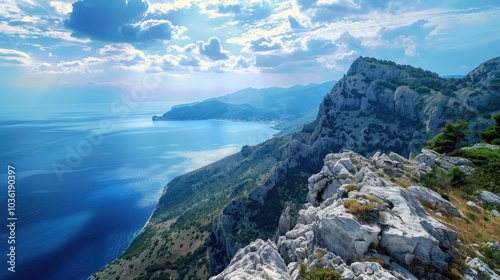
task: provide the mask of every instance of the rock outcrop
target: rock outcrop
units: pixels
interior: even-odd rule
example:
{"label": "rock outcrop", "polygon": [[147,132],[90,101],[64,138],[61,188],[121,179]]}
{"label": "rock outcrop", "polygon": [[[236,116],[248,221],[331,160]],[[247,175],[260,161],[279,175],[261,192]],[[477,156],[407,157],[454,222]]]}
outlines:
{"label": "rock outcrop", "polygon": [[[340,273],[343,279],[413,279],[446,277],[453,259],[451,252],[457,240],[457,233],[427,213],[422,205],[440,215],[463,218],[464,214],[442,196],[435,191],[416,185],[405,188],[398,185],[392,176],[409,181],[410,174],[418,174],[424,170],[451,169],[454,163],[466,172],[471,172],[474,166],[466,160],[444,156],[424,150],[422,154],[411,161],[391,152],[389,156],[378,153],[368,159],[351,151],[326,155],[320,172],[309,177],[307,202],[299,212],[295,227],[291,228],[292,212],[289,206],[283,211],[280,219],[279,236],[276,246],[271,241],[265,242],[259,240],[240,250],[227,268],[221,274],[211,279],[229,279],[237,275],[238,279],[247,279],[245,275],[260,275],[264,269],[256,264],[265,257],[252,256],[258,246],[266,243],[267,258],[271,261],[266,265],[277,268],[278,278],[255,277],[254,279],[301,279],[299,266],[304,263],[307,271],[316,268],[327,268]],[[494,274],[485,264],[481,263],[480,273],[490,272]],[[285,263],[287,267],[287,274],[282,274]],[[474,275],[475,271],[470,269],[469,274]],[[246,260],[242,257],[247,254]]]}
{"label": "rock outcrop", "polygon": [[[451,257],[448,252],[457,240],[457,234],[452,230],[427,214],[419,202],[419,200],[444,214],[459,216],[463,215],[458,209],[432,190],[416,186],[406,189],[389,180],[386,174],[408,174],[429,168],[431,162],[418,157],[414,160],[403,163],[393,160],[382,154],[376,154],[368,160],[351,151],[326,155],[324,166],[320,173],[313,175],[309,178],[309,191],[307,208],[300,211],[298,222],[294,229],[279,238],[278,245],[285,261],[301,263],[308,259],[319,247],[340,257],[347,263],[363,261],[370,258],[370,253],[375,250],[388,256],[391,261],[407,267],[423,264],[443,273],[447,270]],[[464,163],[460,160],[436,155],[435,160]]]}
{"label": "rock outcrop", "polygon": [[220,274],[209,279],[212,280],[238,279],[245,280],[262,279],[285,280],[291,280],[287,267],[278,252],[275,244],[269,241],[265,242],[259,239],[238,251],[227,268]]}

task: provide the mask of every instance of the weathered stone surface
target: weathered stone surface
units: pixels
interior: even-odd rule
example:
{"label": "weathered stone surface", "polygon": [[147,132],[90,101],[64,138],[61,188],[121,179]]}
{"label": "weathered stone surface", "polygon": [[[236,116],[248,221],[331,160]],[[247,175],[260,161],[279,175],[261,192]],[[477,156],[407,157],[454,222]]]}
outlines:
{"label": "weathered stone surface", "polygon": [[495,217],[500,217],[500,213],[496,210],[492,209],[494,210],[491,210],[491,214]]}
{"label": "weathered stone surface", "polygon": [[500,147],[500,146],[496,145],[494,145],[486,143],[477,143],[470,147],[464,147],[461,149],[468,150],[472,150],[485,148],[492,149],[499,149]]}
{"label": "weathered stone surface", "polygon": [[347,271],[342,274],[342,279],[351,279],[355,280],[356,279],[377,280],[381,279],[394,280],[398,279],[392,274],[387,271],[380,266],[380,264],[372,262],[355,262],[350,265],[350,271]]}
{"label": "weathered stone surface", "polygon": [[278,252],[275,244],[270,241],[265,242],[259,239],[239,250],[233,258],[228,266],[218,275],[210,278],[211,280],[240,279],[244,280],[265,279],[290,280],[291,278],[289,274],[285,263]]}
{"label": "weathered stone surface", "polygon": [[461,211],[448,201],[443,198],[440,194],[428,188],[423,187],[419,186],[412,186],[408,188],[408,189],[423,205],[435,210],[439,213],[446,215],[461,217],[464,214]]}
{"label": "weathered stone surface", "polygon": [[475,274],[477,275],[467,275],[470,276],[465,278],[467,279],[485,279],[496,280],[500,280],[500,276],[499,276],[486,264],[479,259],[478,258],[474,258],[466,264],[477,273]]}
{"label": "weathered stone surface", "polygon": [[484,209],[472,201],[467,201],[466,204],[467,208],[477,213],[483,213],[484,211]]}
{"label": "weathered stone surface", "polygon": [[[299,211],[299,219],[295,228],[278,240],[278,248],[286,261],[301,262],[314,256],[315,248],[324,248],[327,253],[341,257],[344,262],[349,263],[363,261],[371,248],[383,247],[395,268],[397,263],[408,266],[417,260],[442,272],[446,271],[451,257],[447,252],[457,240],[457,233],[427,214],[419,202],[419,199],[430,207],[448,215],[457,216],[463,215],[456,207],[432,190],[418,186],[405,189],[386,179],[387,174],[381,177],[380,173],[389,172],[393,174],[403,174],[405,170],[415,170],[424,161],[408,160],[392,155],[393,159],[382,153],[377,153],[368,160],[349,150],[341,153],[326,155],[324,166],[331,170],[331,177],[324,172],[311,176],[309,186],[311,205],[307,208]],[[365,210],[360,208],[353,213],[344,206],[347,185],[337,186],[337,192],[329,192],[318,198],[316,183],[323,181],[340,181],[338,175],[346,172],[357,188],[351,188],[347,197],[363,207],[371,206]],[[345,276],[356,277],[356,273],[349,268],[344,268]],[[443,157],[430,152],[429,153],[433,163]],[[406,271],[406,276],[398,275],[403,278],[414,279],[410,272]],[[345,166],[344,162],[351,162],[354,168]],[[459,159],[447,162],[461,162]],[[435,168],[442,168],[436,164]]]}
{"label": "weathered stone surface", "polygon": [[500,197],[497,195],[488,191],[483,190],[476,198],[482,201],[495,206],[500,206]]}

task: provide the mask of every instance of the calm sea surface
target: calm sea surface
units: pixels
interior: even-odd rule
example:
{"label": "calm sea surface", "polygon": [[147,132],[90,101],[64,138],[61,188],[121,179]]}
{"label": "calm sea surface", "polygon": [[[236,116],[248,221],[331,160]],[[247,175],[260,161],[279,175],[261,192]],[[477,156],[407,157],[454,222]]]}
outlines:
{"label": "calm sea surface", "polygon": [[[159,197],[165,184],[177,176],[239,151],[243,145],[257,144],[269,138],[276,132],[267,124],[242,122],[209,121],[151,122],[151,115],[161,115],[170,106],[156,103],[144,103],[139,107],[129,112],[112,113],[109,104],[77,106],[37,106],[0,108],[0,208],[0,260],[0,279],[85,279],[118,256],[145,224]],[[7,272],[8,265],[7,196],[7,168],[9,164],[16,168],[16,205],[15,209],[16,225],[16,273]]]}

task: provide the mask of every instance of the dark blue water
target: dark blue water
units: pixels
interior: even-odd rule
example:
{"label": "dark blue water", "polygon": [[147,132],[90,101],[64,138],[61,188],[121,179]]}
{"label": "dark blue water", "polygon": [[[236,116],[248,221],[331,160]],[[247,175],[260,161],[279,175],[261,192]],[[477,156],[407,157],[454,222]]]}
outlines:
{"label": "dark blue water", "polygon": [[[100,105],[45,107],[39,106],[2,109],[0,115],[0,223],[1,279],[85,279],[118,256],[145,224],[158,199],[165,184],[174,177],[236,152],[244,145],[262,142],[276,133],[266,124],[215,121],[151,122],[151,115],[160,114],[166,110],[167,105],[148,103],[129,113],[119,115],[111,113],[107,104]],[[7,225],[7,164],[16,167],[16,273],[7,271],[8,238]]]}

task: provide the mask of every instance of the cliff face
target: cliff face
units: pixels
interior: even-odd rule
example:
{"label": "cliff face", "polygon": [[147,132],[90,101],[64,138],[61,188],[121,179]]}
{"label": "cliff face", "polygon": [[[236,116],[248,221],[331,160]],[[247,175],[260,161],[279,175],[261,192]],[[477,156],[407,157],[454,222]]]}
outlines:
{"label": "cliff face", "polygon": [[311,133],[310,145],[321,150],[319,146],[340,147],[354,150],[366,154],[372,154],[377,151],[387,152],[391,151],[407,156],[412,152],[418,152],[430,137],[437,134],[446,121],[455,122],[459,120],[469,121],[469,128],[472,132],[469,141],[478,142],[477,131],[485,128],[485,120],[482,115],[500,110],[500,93],[491,83],[496,77],[500,77],[500,58],[493,59],[480,65],[463,79],[444,79],[431,72],[409,66],[397,65],[393,63],[366,58],[358,58],[352,65],[346,76],[337,83],[321,104],[317,120],[304,130]]}
{"label": "cliff face", "polygon": [[[323,166],[323,160],[326,155],[344,148],[366,155],[372,155],[378,151],[388,154],[392,151],[407,157],[413,152],[419,152],[429,138],[438,133],[446,121],[468,120],[471,132],[482,130],[491,123],[490,114],[500,111],[500,92],[498,86],[500,58],[493,59],[481,65],[461,80],[444,79],[429,71],[370,58],[358,58],[345,75],[322,100],[316,120],[305,126],[302,131],[287,137],[276,137],[254,147],[244,147],[240,153],[203,168],[179,177],[168,184],[148,224],[117,263],[110,265],[97,275],[112,275],[115,270],[125,279],[137,277],[142,272],[150,276],[166,273],[184,279],[196,277],[202,278],[219,273],[227,266],[238,251],[257,238],[273,238],[278,227],[282,236],[295,225],[293,215],[280,221],[281,211],[292,204],[300,205],[305,202],[309,190],[306,183],[309,177]],[[334,191],[330,188],[308,197],[315,203],[321,203]],[[454,237],[447,237],[442,252],[429,252],[441,260],[445,259],[447,247]],[[388,234],[382,226],[370,231],[375,237],[381,234]],[[151,268],[141,264],[140,260],[149,256],[151,265],[160,264]],[[365,244],[349,259],[356,260],[363,252]],[[434,233],[428,233],[428,245],[433,245]],[[198,236],[196,240],[185,241],[187,235]],[[400,263],[404,256],[390,256]],[[404,197],[408,193],[405,189],[399,193]],[[292,206],[288,208],[289,213],[294,213]],[[178,247],[180,241],[184,246]]]}

